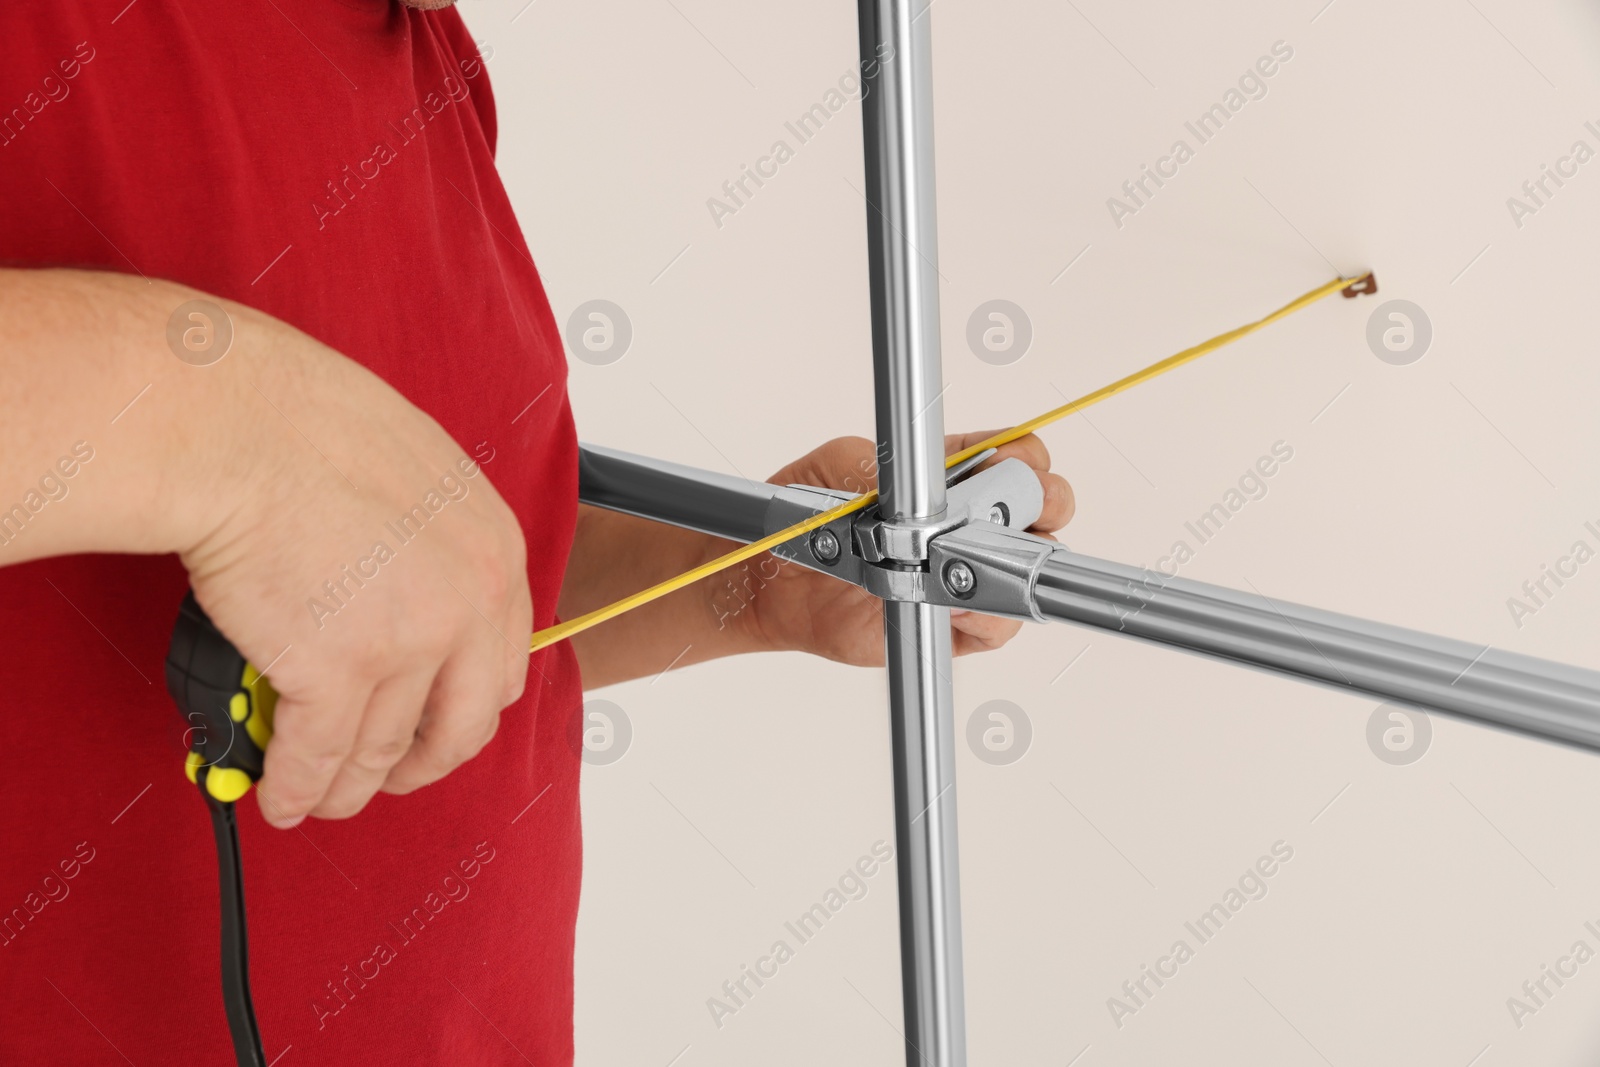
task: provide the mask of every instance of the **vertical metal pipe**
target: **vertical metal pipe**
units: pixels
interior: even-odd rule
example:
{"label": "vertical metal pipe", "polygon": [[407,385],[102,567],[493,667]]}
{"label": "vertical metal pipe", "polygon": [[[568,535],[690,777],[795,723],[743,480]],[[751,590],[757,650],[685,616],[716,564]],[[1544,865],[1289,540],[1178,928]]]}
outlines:
{"label": "vertical metal pipe", "polygon": [[[921,0],[859,0],[865,171],[881,512],[887,520],[910,525],[940,516],[945,510],[929,14]],[[906,1061],[909,1067],[963,1067],[966,1063],[954,761],[954,734],[950,679],[951,645],[948,609],[922,604],[885,602],[886,650],[891,711]]]}
{"label": "vertical metal pipe", "polygon": [[952,711],[950,677],[951,643],[948,609],[888,600],[884,602],[894,771],[903,1010],[907,1067],[966,1067],[966,1051]]}
{"label": "vertical metal pipe", "polygon": [[860,0],[865,178],[882,513],[893,522],[937,517],[944,509],[942,389],[940,350],[929,15],[921,0]]}

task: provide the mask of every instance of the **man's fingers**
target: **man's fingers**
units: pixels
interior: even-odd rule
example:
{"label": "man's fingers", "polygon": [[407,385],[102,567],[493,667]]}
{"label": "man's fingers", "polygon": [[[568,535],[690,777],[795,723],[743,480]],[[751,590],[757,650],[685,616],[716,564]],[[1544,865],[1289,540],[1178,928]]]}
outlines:
{"label": "man's fingers", "polygon": [[[775,474],[771,481],[781,484],[794,482],[823,486],[860,493],[877,487],[877,471],[874,443],[863,437],[842,437],[828,441],[804,457]],[[1057,531],[1070,521],[1075,511],[1075,498],[1071,486],[1064,478],[1051,472],[1051,456],[1043,440],[1034,433],[998,447],[996,454],[981,465],[986,468],[1009,458],[1021,459],[1039,475],[1044,495],[1041,515],[1029,529],[1041,532]],[[996,431],[985,430],[945,435],[946,455],[956,453],[995,435]]]}
{"label": "man's fingers", "polygon": [[351,753],[340,768],[323,799],[311,812],[319,818],[347,818],[360,811],[384,783],[393,767],[403,758],[412,746],[423,708],[433,686],[435,671],[427,669],[389,678],[377,686],[366,706]]}
{"label": "man's fingers", "polygon": [[945,443],[946,456],[965,449],[995,435],[1001,431],[997,430],[976,431],[965,433],[954,433],[946,434]]}
{"label": "man's fingers", "polygon": [[959,614],[952,614],[952,628],[953,650],[956,656],[996,649],[1002,646],[1018,633],[1023,625],[1020,621],[967,611]]}
{"label": "man's fingers", "polygon": [[439,673],[418,727],[416,740],[403,759],[390,771],[382,791],[402,795],[438,780],[477,754],[495,733],[507,686],[501,640],[495,636],[492,642],[479,640],[451,657]]}
{"label": "man's fingers", "polygon": [[832,439],[775,474],[769,481],[778,484],[798,483],[836,489],[859,494],[872,490],[878,485],[874,443],[867,438],[850,436]]}
{"label": "man's fingers", "polygon": [[367,706],[372,690],[368,684],[354,681],[341,685],[331,682],[311,700],[281,695],[274,714],[274,735],[266,754],[264,773],[257,791],[263,815],[271,825],[285,829],[297,824],[319,804],[354,746],[361,719],[350,710]]}
{"label": "man's fingers", "polygon": [[1048,532],[1061,529],[1070,521],[1075,512],[1075,495],[1070,484],[1062,476],[1047,472],[1039,475],[1044,491],[1044,501],[1040,516],[1029,529],[1038,532]]}
{"label": "man's fingers", "polygon": [[501,694],[501,708],[520,700],[525,690],[530,669],[531,659],[527,643],[521,639],[521,634],[533,632],[533,613],[531,593],[524,578],[520,585],[516,603],[510,613],[510,622],[501,644],[504,651],[505,687]]}
{"label": "man's fingers", "polygon": [[[1049,452],[1042,439],[1035,434],[1030,434],[998,447],[996,456],[985,461],[984,468],[1007,458],[1020,458],[1035,470],[1048,471],[1051,463]],[[1000,431],[979,431],[970,433],[946,435],[946,454],[950,455],[965,449],[993,436]]]}
{"label": "man's fingers", "polygon": [[995,462],[1005,458],[1020,458],[1036,471],[1044,472],[1051,469],[1051,456],[1043,440],[1036,435],[1031,434],[1000,447]]}
{"label": "man's fingers", "polygon": [[[877,483],[877,467],[874,442],[864,437],[851,436],[832,439],[774,475],[771,481],[780,483],[797,482],[836,488],[859,493],[875,488]],[[1050,455],[1043,441],[1037,435],[1031,434],[1000,447],[996,455],[984,463],[985,468],[1006,458],[1019,458],[1036,470],[1043,472],[1050,469]],[[995,435],[997,429],[945,435],[945,452],[947,456]]]}
{"label": "man's fingers", "polygon": [[[1048,449],[1041,438],[1033,433],[999,447],[996,454],[981,466],[986,468],[1009,458],[1020,458],[1038,473],[1045,494],[1041,515],[1029,529],[1036,531],[1052,531],[1065,527],[1075,512],[1075,499],[1071,486],[1064,478],[1051,472],[1051,459]],[[995,431],[980,431],[971,433],[946,435],[947,454],[952,454],[994,435]]]}

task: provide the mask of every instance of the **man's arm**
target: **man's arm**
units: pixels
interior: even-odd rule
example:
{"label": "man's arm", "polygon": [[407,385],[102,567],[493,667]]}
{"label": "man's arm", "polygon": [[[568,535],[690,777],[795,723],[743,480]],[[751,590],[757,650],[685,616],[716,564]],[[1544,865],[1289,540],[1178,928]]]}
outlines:
{"label": "man's arm", "polygon": [[[728,584],[742,576],[742,569],[729,569],[572,637],[586,690],[724,656],[764,649],[764,641],[750,629],[742,601]],[[734,543],[629,515],[580,504],[573,546],[557,607],[562,619],[574,618],[704,563],[735,547]]]}
{"label": "man's arm", "polygon": [[[289,827],[308,814],[337,818],[356,813],[378,789],[404,793],[442,776],[478,751],[493,734],[499,712],[523,691],[531,614],[521,530],[507,506],[438,424],[365,369],[280,321],[175,284],[101,272],[0,270],[0,500],[1,564],[81,552],[178,553],[202,607],[250,661],[267,669],[280,698],[259,798],[269,822]],[[306,603],[384,537],[385,524],[443,485],[458,487],[425,541],[416,542],[332,619],[316,618]],[[180,359],[168,342],[169,318],[192,299],[225,306],[234,336],[225,357],[205,367]]]}

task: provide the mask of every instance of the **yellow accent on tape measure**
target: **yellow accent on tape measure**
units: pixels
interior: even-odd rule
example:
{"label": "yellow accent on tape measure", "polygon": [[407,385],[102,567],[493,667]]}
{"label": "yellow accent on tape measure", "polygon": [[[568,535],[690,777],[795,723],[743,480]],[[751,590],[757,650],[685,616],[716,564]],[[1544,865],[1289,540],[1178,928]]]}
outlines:
{"label": "yellow accent on tape measure", "polygon": [[[946,469],[986,450],[1010,443],[1079,411],[1194,360],[1265,327],[1333,293],[1365,281],[1371,274],[1335,279],[1304,294],[1262,318],[1229,331],[1159,361],[1106,386],[955,453],[946,459]],[[670,579],[578,617],[538,631],[531,636],[530,654],[652,601],[852,513],[859,511],[878,500],[875,490],[727,553]]]}
{"label": "yellow accent on tape measure", "polygon": [[224,803],[231,803],[236,801],[248,792],[252,784],[250,777],[245,771],[233,768],[213,767],[206,773],[205,788],[212,797]]}
{"label": "yellow accent on tape measure", "polygon": [[271,740],[274,728],[275,710],[278,694],[269,681],[247,662],[244,669],[241,682],[249,694],[251,712],[244,722],[249,737],[261,751],[265,752]]}

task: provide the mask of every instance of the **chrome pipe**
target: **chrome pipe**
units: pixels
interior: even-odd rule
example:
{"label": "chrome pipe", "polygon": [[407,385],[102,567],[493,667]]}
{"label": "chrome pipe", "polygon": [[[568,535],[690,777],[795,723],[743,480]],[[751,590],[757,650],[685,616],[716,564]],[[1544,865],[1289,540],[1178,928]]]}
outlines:
{"label": "chrome pipe", "polygon": [[929,16],[919,0],[861,0],[859,7],[863,82],[863,119],[869,277],[879,445],[881,512],[887,522],[911,522],[938,515],[944,507],[944,456],[935,195]]}
{"label": "chrome pipe", "polygon": [[[946,511],[939,322],[929,15],[925,3],[914,0],[859,0],[866,203],[881,516],[892,524],[914,525],[939,518]],[[945,607],[885,601],[884,608],[894,776],[905,1052],[909,1067],[963,1067],[966,1063],[949,613]]]}
{"label": "chrome pipe", "polygon": [[765,518],[772,499],[783,487],[717,473],[581,442],[579,448],[579,499],[584,503],[746,543],[753,542],[765,535]]}
{"label": "chrome pipe", "polygon": [[1482,645],[1424,633],[1191,580],[1182,579],[1057,549],[1043,565],[1033,589],[1040,612],[1054,620],[1078,623],[1390,701],[1593,750],[1600,750],[1600,672],[1543,660]]}

